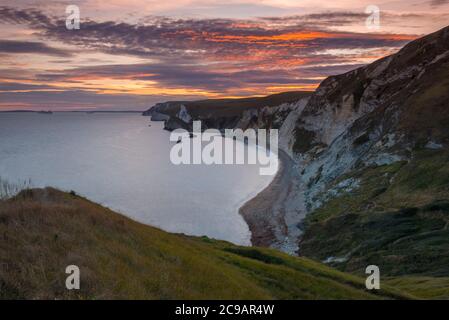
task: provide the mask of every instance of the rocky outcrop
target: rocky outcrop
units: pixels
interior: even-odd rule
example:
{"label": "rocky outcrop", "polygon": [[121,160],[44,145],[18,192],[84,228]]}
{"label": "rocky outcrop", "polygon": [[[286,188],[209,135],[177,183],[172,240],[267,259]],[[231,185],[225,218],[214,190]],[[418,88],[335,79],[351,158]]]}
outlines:
{"label": "rocky outcrop", "polygon": [[170,102],[158,103],[152,107],[148,110],[142,113],[143,116],[150,116],[152,121],[165,121],[169,120],[171,116],[175,116],[176,112],[178,112],[179,108],[179,105],[183,103],[181,102],[176,102],[168,101]]}

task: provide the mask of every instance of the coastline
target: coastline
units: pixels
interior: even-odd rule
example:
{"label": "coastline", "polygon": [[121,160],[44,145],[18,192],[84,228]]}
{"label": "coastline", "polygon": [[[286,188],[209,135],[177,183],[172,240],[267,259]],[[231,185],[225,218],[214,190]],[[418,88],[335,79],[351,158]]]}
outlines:
{"label": "coastline", "polygon": [[304,218],[305,214],[303,208],[304,200],[302,196],[300,179],[293,160],[285,151],[278,149],[278,169],[272,180],[259,191],[252,192],[243,198],[241,202],[236,205],[235,209],[242,218],[248,229],[248,246],[265,247],[269,247],[277,249],[290,254],[296,254],[298,250],[298,238],[303,233],[297,221],[298,217]]}
{"label": "coastline", "polygon": [[288,228],[285,224],[284,215],[284,201],[289,193],[292,182],[292,178],[293,160],[283,151],[279,149],[279,168],[274,178],[268,186],[251,199],[247,201],[244,205],[240,207],[239,212],[243,217],[249,228],[251,233],[251,242],[253,246],[272,247],[282,242],[279,236],[280,234],[286,236],[288,232]]}

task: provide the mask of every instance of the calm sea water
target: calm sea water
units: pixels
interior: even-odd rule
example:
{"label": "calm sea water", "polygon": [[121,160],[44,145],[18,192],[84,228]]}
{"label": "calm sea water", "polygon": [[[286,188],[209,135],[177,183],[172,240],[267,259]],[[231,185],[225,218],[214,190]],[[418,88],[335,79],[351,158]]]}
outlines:
{"label": "calm sea water", "polygon": [[159,227],[165,230],[193,235],[206,235],[210,237],[227,240],[239,244],[250,244],[250,233],[246,224],[238,212],[239,207],[269,184],[272,177],[259,175],[259,167],[255,165],[185,165],[177,166],[170,163],[169,156],[173,142],[169,142],[169,132],[162,130],[162,123],[150,122],[148,118],[135,114],[111,114],[56,113],[52,115],[25,113],[2,113],[0,117],[0,176],[13,183],[30,179],[34,187],[53,186],[67,191],[72,190],[95,201],[120,212],[138,221]]}

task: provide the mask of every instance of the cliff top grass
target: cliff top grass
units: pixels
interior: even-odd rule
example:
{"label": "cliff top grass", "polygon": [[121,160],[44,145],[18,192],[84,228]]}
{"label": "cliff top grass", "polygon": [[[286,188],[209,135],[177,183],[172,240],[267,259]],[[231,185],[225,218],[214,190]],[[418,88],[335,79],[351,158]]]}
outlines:
{"label": "cliff top grass", "polygon": [[179,111],[181,105],[185,105],[189,113],[189,114],[196,118],[211,116],[212,112],[214,117],[225,117],[240,116],[245,110],[262,108],[265,107],[274,107],[286,103],[293,103],[312,94],[312,91],[289,91],[260,97],[233,98],[225,99],[210,99],[194,101],[169,101],[162,112],[162,113],[172,116],[176,116]]}
{"label": "cliff top grass", "polygon": [[[269,249],[242,247],[204,237],[195,237],[178,234],[172,234],[138,223],[110,210],[76,195],[48,188],[25,190],[12,199],[0,201],[0,298],[5,299],[227,299],[371,299],[407,298],[411,296],[387,287],[375,292],[365,290],[364,279],[338,271],[308,259],[294,257]],[[77,265],[81,271],[81,290],[68,291],[65,287],[65,268],[69,265]]]}

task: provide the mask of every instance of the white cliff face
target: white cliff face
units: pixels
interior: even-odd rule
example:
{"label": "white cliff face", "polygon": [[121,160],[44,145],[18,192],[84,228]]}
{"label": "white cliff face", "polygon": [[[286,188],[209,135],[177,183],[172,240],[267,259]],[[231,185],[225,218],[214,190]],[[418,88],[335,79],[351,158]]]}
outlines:
{"label": "white cliff face", "polygon": [[[357,181],[347,181],[341,185],[334,186],[334,182],[340,177],[354,168],[356,164],[375,165],[389,164],[403,159],[403,155],[390,152],[391,147],[396,143],[394,135],[387,139],[383,139],[382,127],[370,128],[365,127],[363,118],[373,110],[372,104],[368,101],[356,111],[352,95],[344,95],[338,104],[326,103],[319,112],[311,113],[307,110],[308,105],[298,114],[291,113],[292,118],[298,119],[293,127],[291,123],[286,122],[283,126],[287,132],[294,132],[291,137],[282,141],[283,146],[294,159],[298,175],[295,190],[285,202],[285,221],[287,234],[283,236],[284,243],[289,243],[288,247],[278,247],[292,254],[292,249],[299,250],[292,245],[297,244],[303,230],[301,223],[305,216],[341,192],[347,192],[358,187]],[[294,149],[295,139],[303,139],[311,139],[308,149],[299,152]],[[311,133],[304,136],[294,134],[297,129]],[[359,146],[354,142],[361,140]]]}
{"label": "white cliff face", "polygon": [[288,114],[283,122],[281,127],[279,131],[279,148],[285,152],[291,157],[293,157],[292,147],[294,142],[294,130],[297,122],[307,103],[309,99],[305,98],[300,100],[292,106],[292,110]]}
{"label": "white cliff face", "polygon": [[292,144],[292,133],[296,122],[308,101],[308,97],[300,100],[294,103],[285,103],[278,106],[272,107],[267,106],[262,108],[248,110],[244,112],[235,127],[243,129],[252,128],[264,128],[268,129],[275,128],[279,130],[279,147],[285,152],[290,153],[290,149],[289,145]]}
{"label": "white cliff face", "polygon": [[243,113],[241,117],[236,126],[236,128],[246,129],[250,127],[253,120],[258,118],[259,112],[257,109],[252,109],[244,112]]}
{"label": "white cliff face", "polygon": [[166,102],[164,103],[158,103],[151,108],[147,111],[142,114],[145,116],[151,116],[151,120],[154,121],[166,121],[170,119],[170,114],[169,116],[168,110],[173,107],[173,103],[171,102]]}
{"label": "white cliff face", "polygon": [[180,109],[177,116],[180,120],[188,124],[189,123],[192,121],[192,118],[188,112],[187,107],[186,109],[185,105],[181,105]]}

